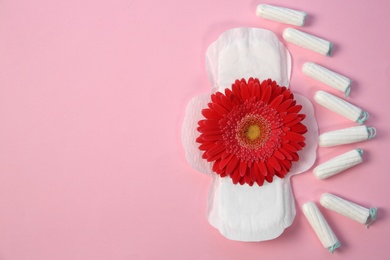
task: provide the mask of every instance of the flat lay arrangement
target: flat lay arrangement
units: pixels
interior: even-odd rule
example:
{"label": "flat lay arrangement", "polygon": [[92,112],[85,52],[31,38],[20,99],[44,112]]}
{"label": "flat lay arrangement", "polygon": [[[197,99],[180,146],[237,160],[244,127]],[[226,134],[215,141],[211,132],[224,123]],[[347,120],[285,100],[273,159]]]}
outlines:
{"label": "flat lay arrangement", "polygon": [[341,1],[337,0],[229,0],[165,1],[113,0],[1,0],[0,8],[0,260],[259,260],[302,260],[389,259],[388,242],[390,231],[389,164],[390,130],[390,33],[390,1],[380,0]]}
{"label": "flat lay arrangement", "polygon": [[[229,239],[243,241],[262,241],[276,238],[281,235],[284,229],[291,225],[296,213],[289,177],[308,170],[313,166],[316,156],[317,143],[320,147],[328,147],[364,141],[375,137],[377,129],[363,125],[369,117],[368,113],[356,105],[337,96],[322,90],[315,93],[314,99],[318,104],[351,121],[360,125],[319,134],[311,102],[304,97],[293,92],[293,86],[289,87],[291,68],[291,58],[289,52],[272,32],[258,28],[236,28],[224,32],[207,50],[207,71],[212,87],[211,95],[203,95],[193,98],[187,106],[182,132],[182,138],[188,162],[196,169],[211,176],[214,181],[209,192],[208,211],[208,221]],[[324,207],[368,226],[376,219],[377,208],[367,208],[328,193],[321,195],[320,204]],[[303,205],[302,211],[323,245],[332,253],[342,245],[315,203],[310,201]],[[302,67],[303,74],[343,93],[347,98],[350,94],[352,81],[347,77],[308,60]],[[312,171],[319,181],[340,173],[363,162],[363,149],[357,148],[336,157],[316,166]],[[312,51],[328,56],[332,55],[333,44],[326,40],[293,28],[285,28],[282,37],[287,41]],[[307,13],[278,6],[261,4],[257,7],[256,15],[265,19],[298,26],[304,26]]]}

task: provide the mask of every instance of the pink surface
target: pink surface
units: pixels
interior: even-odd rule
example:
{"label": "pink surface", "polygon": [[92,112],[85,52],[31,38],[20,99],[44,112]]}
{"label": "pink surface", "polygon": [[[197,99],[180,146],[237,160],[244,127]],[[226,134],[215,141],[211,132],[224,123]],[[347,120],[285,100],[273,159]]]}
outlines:
{"label": "pink surface", "polygon": [[[205,70],[205,53],[207,46],[225,30],[235,27],[261,27],[273,30],[280,37],[285,25],[267,21],[254,16],[257,1],[150,1],[84,1],[2,0],[0,4],[0,260],[103,259],[323,259],[331,256],[320,243],[300,210],[301,205],[309,200],[318,201],[322,192],[331,192],[365,206],[379,206],[378,219],[370,229],[334,213],[320,208],[342,243],[342,248],[333,255],[333,259],[366,259],[374,255],[378,259],[386,259],[388,255],[388,237],[390,229],[388,156],[390,120],[388,99],[390,79],[390,37],[388,33],[390,1],[356,1],[347,6],[347,1],[323,0],[268,1],[267,3],[305,10],[310,15],[303,30],[335,42],[334,55],[328,58],[286,43],[293,57],[292,89],[311,98],[320,89],[337,92],[302,75],[301,67],[304,62],[313,61],[353,78],[350,101],[370,112],[371,116],[367,123],[378,128],[378,137],[368,142],[334,148],[319,148],[317,164],[355,147],[365,149],[364,164],[325,181],[318,181],[310,172],[294,177],[292,181],[298,210],[294,223],[276,240],[259,243],[230,242],[208,224],[205,216],[207,195],[210,178],[191,169],[185,160],[180,135],[185,106],[192,96],[209,91],[210,87]],[[316,112],[321,132],[356,125],[316,105]]]}

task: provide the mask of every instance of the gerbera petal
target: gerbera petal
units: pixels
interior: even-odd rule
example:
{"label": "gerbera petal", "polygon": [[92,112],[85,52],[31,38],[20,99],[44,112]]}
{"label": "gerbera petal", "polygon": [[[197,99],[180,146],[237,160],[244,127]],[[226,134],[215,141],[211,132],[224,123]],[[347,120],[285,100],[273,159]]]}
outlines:
{"label": "gerbera petal", "polygon": [[283,122],[286,124],[294,120],[298,117],[298,114],[292,113],[291,114],[287,114],[287,115],[283,117]]}
{"label": "gerbera petal", "polygon": [[229,162],[226,167],[226,171],[229,175],[230,174],[237,168],[238,171],[238,167],[235,167],[238,165],[239,161],[240,160],[236,157],[238,156],[233,156]]}
{"label": "gerbera petal", "polygon": [[268,172],[267,176],[269,176],[273,177],[275,175],[275,171],[271,164],[270,164],[268,160],[265,164],[267,168]]}
{"label": "gerbera petal", "polygon": [[292,160],[292,157],[289,151],[287,151],[282,147],[280,147],[279,150],[286,158],[288,160]]}
{"label": "gerbera petal", "polygon": [[230,112],[223,107],[217,103],[213,103],[212,107],[214,107],[212,108],[222,116],[229,113]]}
{"label": "gerbera petal", "polygon": [[246,100],[250,98],[251,97],[248,87],[245,83],[241,83],[240,85],[241,91],[241,95],[244,101],[245,100]]}
{"label": "gerbera petal", "polygon": [[281,169],[281,167],[277,159],[273,156],[272,156],[268,158],[268,161],[271,166],[277,171],[280,171]]}
{"label": "gerbera petal", "polygon": [[197,128],[198,132],[202,133],[206,133],[210,135],[216,135],[221,133],[220,129],[216,128],[203,127],[199,127]]}
{"label": "gerbera petal", "polygon": [[290,169],[292,165],[291,161],[289,160],[282,160],[280,161],[282,165],[283,163],[283,165],[286,169]]}
{"label": "gerbera petal", "polygon": [[273,176],[267,175],[266,177],[265,175],[265,180],[270,183],[274,182],[273,181]]}
{"label": "gerbera petal", "polygon": [[220,99],[223,106],[229,111],[233,108],[233,105],[231,101],[225,96],[221,96]]}
{"label": "gerbera petal", "polygon": [[285,111],[288,113],[297,113],[301,111],[302,110],[302,106],[300,105],[294,105],[296,106],[292,106]]}
{"label": "gerbera petal", "polygon": [[291,130],[298,133],[303,134],[307,132],[307,130],[306,126],[302,125],[304,124],[299,123],[291,127]]}
{"label": "gerbera petal", "polygon": [[240,172],[240,176],[244,176],[246,172],[247,168],[247,163],[243,161],[241,161],[239,167]]}
{"label": "gerbera petal", "polygon": [[232,158],[236,156],[233,154],[229,154],[231,155],[226,158],[222,159],[219,165],[220,169],[221,169],[225,168]]}
{"label": "gerbera petal", "polygon": [[210,157],[211,157],[218,154],[219,154],[226,150],[225,146],[221,145],[213,145],[215,146],[211,148],[207,151],[207,155]]}
{"label": "gerbera petal", "polygon": [[283,95],[280,95],[278,96],[270,102],[269,106],[275,109],[282,103],[283,99]]}
{"label": "gerbera petal", "polygon": [[241,96],[239,84],[240,84],[238,81],[235,81],[239,83],[237,83],[233,84],[232,86],[232,90],[233,94],[239,98],[243,98]]}
{"label": "gerbera petal", "polygon": [[261,100],[267,104],[268,104],[271,96],[272,90],[272,88],[269,84],[265,89],[263,93],[262,94]]}
{"label": "gerbera petal", "polygon": [[259,161],[258,163],[258,167],[262,175],[265,176],[268,174],[268,171],[266,166],[264,162],[263,161]]}
{"label": "gerbera petal", "polygon": [[217,141],[221,139],[222,138],[220,134],[216,135],[203,134],[202,137],[203,140],[206,141]]}
{"label": "gerbera petal", "polygon": [[290,144],[291,143],[283,143],[282,146],[283,149],[290,152],[291,153],[296,152],[298,149]]}
{"label": "gerbera petal", "polygon": [[250,167],[250,176],[253,181],[255,181],[257,175],[261,174],[256,163],[251,166],[253,167]]}
{"label": "gerbera petal", "polygon": [[231,177],[233,181],[234,184],[236,184],[240,181],[241,177],[239,172],[239,168],[237,167],[231,175]]}
{"label": "gerbera petal", "polygon": [[279,112],[285,111],[291,104],[293,100],[292,99],[288,99],[284,101],[275,109]]}
{"label": "gerbera petal", "polygon": [[287,132],[285,136],[282,138],[287,138],[289,140],[297,142],[305,141],[305,137],[303,135],[293,132]]}
{"label": "gerbera petal", "polygon": [[253,95],[259,99],[260,99],[261,95],[261,92],[259,83],[254,83],[253,90],[254,88],[254,93]]}
{"label": "gerbera petal", "polygon": [[257,175],[255,180],[258,185],[261,186],[265,183],[264,182],[265,179],[263,175],[259,174],[260,175]]}
{"label": "gerbera petal", "polygon": [[285,155],[278,150],[275,150],[273,155],[278,159],[283,160],[286,158]]}
{"label": "gerbera petal", "polygon": [[210,109],[202,109],[202,111],[201,112],[204,117],[208,119],[219,119],[222,117],[217,113],[215,112]]}
{"label": "gerbera petal", "polygon": [[220,160],[216,160],[214,163],[212,168],[214,172],[219,173],[219,174],[222,173],[219,168]]}
{"label": "gerbera petal", "polygon": [[205,143],[201,143],[201,145],[199,147],[200,150],[203,151],[207,150],[215,146],[215,143],[213,142],[203,142]]}
{"label": "gerbera petal", "polygon": [[296,117],[295,119],[285,124],[286,126],[290,127],[295,125],[301,122],[303,120],[299,117]]}

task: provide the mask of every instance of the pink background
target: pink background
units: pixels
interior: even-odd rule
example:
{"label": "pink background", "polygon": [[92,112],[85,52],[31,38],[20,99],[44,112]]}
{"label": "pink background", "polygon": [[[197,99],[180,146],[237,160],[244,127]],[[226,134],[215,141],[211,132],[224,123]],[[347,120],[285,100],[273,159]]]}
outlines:
{"label": "pink background", "polygon": [[[331,192],[365,206],[379,206],[378,219],[370,229],[337,214],[320,208],[342,243],[342,248],[333,255],[333,259],[388,259],[389,215],[389,132],[390,36],[388,32],[390,3],[386,0],[349,1],[329,0],[268,1],[268,3],[304,10],[310,15],[303,30],[335,42],[334,55],[329,58],[286,43],[293,57],[292,89],[311,98],[320,89],[336,92],[302,74],[301,67],[305,61],[314,61],[354,79],[350,101],[370,112],[371,116],[367,123],[379,129],[377,138],[367,142],[340,147],[319,149],[317,164],[358,146],[365,150],[364,164],[325,181],[317,181],[310,171],[292,178],[298,212],[294,224],[275,240],[259,243],[248,243],[229,241],[207,223],[205,215],[210,178],[190,168],[185,159],[180,134],[186,104],[193,96],[210,90],[205,68],[205,50],[223,31],[235,27],[261,27],[271,29],[280,37],[285,25],[260,19],[254,13],[259,1],[249,0],[182,1],[178,0],[156,1],[99,0],[91,1],[2,0],[0,6],[0,260],[107,259],[323,259],[331,256],[322,246],[300,210],[301,205],[310,200],[317,201],[323,192]],[[316,114],[321,132],[357,125],[315,104]]]}

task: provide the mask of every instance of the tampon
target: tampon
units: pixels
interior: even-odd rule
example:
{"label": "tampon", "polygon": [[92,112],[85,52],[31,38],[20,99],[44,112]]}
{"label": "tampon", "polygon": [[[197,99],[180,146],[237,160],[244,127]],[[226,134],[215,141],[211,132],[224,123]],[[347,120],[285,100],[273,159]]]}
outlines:
{"label": "tampon", "polygon": [[318,208],[314,202],[306,202],[302,207],[303,212],[307,219],[310,224],[314,230],[317,236],[325,248],[327,248],[333,254],[334,250],[340,247],[340,243],[337,238],[333,231]]}
{"label": "tampon", "polygon": [[323,55],[330,56],[332,51],[333,45],[332,43],[326,40],[298,30],[291,28],[286,28],[283,33],[283,38],[287,41],[309,50],[314,51]]}
{"label": "tampon", "polygon": [[326,208],[336,212],[360,223],[366,225],[367,228],[375,221],[377,212],[377,208],[366,208],[354,203],[329,193],[325,193],[321,196],[320,203],[321,205]]}
{"label": "tampon", "polygon": [[328,147],[346,144],[354,143],[363,141],[368,140],[376,136],[376,129],[373,127],[368,127],[364,125],[360,126],[352,127],[332,131],[324,133],[319,136],[319,146],[324,147]]}
{"label": "tampon", "polygon": [[368,112],[364,111],[360,108],[346,101],[327,92],[323,91],[317,91],[314,97],[315,101],[322,106],[338,114],[345,117],[350,120],[358,123],[363,124],[365,120],[367,120],[369,116]]}
{"label": "tampon", "polygon": [[256,15],[260,17],[278,22],[288,24],[299,26],[303,26],[307,15],[305,12],[295,10],[287,8],[276,6],[269,5],[265,4],[260,4],[259,6],[258,4],[256,11]]}
{"label": "tampon", "polygon": [[310,62],[305,62],[302,68],[302,72],[307,76],[323,83],[327,85],[344,93],[346,97],[348,97],[350,92],[350,86],[352,82],[350,79],[342,75],[328,69],[317,64]]}
{"label": "tampon", "polygon": [[359,164],[363,161],[362,158],[363,150],[359,149],[354,149],[348,152],[338,156],[323,163],[317,166],[313,171],[314,175],[319,179],[325,179],[341,172],[354,166]]}

